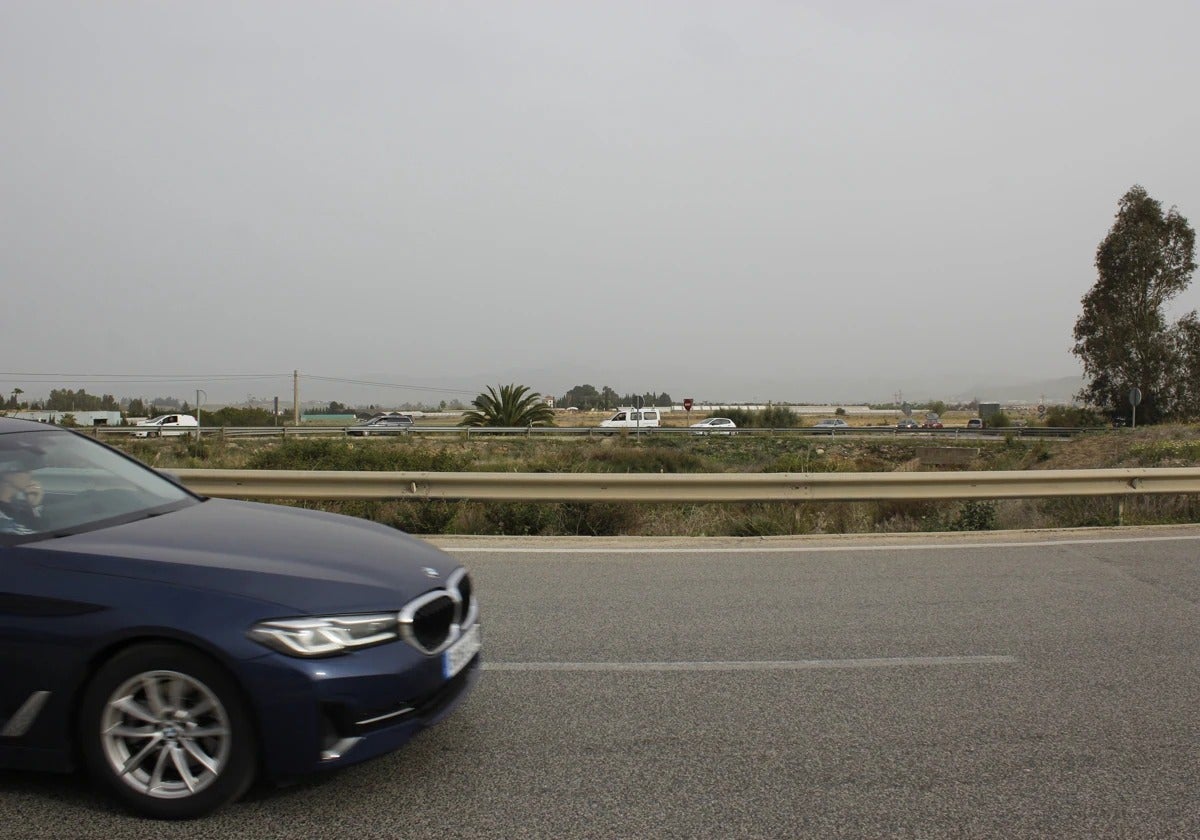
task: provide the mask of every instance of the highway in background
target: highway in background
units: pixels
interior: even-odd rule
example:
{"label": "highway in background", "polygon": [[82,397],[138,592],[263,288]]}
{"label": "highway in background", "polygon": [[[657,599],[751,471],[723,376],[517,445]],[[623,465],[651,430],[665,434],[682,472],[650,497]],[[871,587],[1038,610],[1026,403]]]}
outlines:
{"label": "highway in background", "polygon": [[[487,667],[477,691],[454,717],[395,754],[318,781],[256,794],[206,820],[169,827],[172,837],[400,838],[743,837],[1200,837],[1200,528],[1038,534],[763,540],[518,540],[441,537],[437,541],[472,567],[482,601]],[[161,837],[167,828],[125,816],[78,779],[0,773],[0,837]]]}

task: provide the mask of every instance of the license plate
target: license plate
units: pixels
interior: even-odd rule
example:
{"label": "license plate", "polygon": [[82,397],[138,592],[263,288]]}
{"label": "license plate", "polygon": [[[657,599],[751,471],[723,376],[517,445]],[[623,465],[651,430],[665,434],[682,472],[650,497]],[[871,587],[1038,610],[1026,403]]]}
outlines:
{"label": "license plate", "polygon": [[443,670],[445,678],[451,678],[461,671],[470,661],[480,649],[481,645],[479,624],[474,624],[464,633],[462,637],[443,653]]}

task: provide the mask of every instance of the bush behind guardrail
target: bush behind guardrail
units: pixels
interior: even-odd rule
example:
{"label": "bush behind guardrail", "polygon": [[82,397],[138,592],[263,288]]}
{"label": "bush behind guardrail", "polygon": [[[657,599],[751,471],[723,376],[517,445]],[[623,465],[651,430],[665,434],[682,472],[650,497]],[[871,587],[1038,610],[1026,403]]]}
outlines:
{"label": "bush behind guardrail", "polygon": [[[912,458],[920,439],[812,439],[746,436],[685,436],[648,443],[609,438],[588,443],[578,440],[505,439],[435,442],[422,438],[360,441],[341,438],[297,438],[284,441],[204,440],[205,451],[199,458],[187,439],[127,440],[122,447],[160,467],[210,466],[267,469],[328,469],[449,472],[468,470],[539,472],[792,472],[893,471]],[[1037,499],[996,502],[993,514],[953,501],[918,501],[724,504],[528,503],[397,499],[384,501],[307,502],[303,505],[369,518],[418,534],[452,533],[574,535],[724,535],[763,536],[812,533],[926,531],[996,527],[1067,527],[1117,524],[1117,507],[1112,499]],[[981,468],[1018,469],[1055,465],[1066,455],[1066,466],[1106,466],[1136,462],[1149,466],[1200,460],[1200,431],[1153,429],[1151,439],[1115,432],[1071,443],[1012,440],[1007,445],[981,448]],[[1123,518],[1127,524],[1198,521],[1200,498],[1162,496],[1128,501]],[[1087,458],[1086,464],[1070,460],[1073,447]]]}
{"label": "bush behind guardrail", "polygon": [[250,457],[247,468],[254,469],[362,470],[381,471],[427,471],[448,472],[461,471],[469,468],[471,460],[467,455],[444,448],[407,445],[407,441],[396,441],[397,445],[379,446],[372,442],[355,443],[345,440],[322,438],[304,438],[284,441],[278,446],[259,450]]}

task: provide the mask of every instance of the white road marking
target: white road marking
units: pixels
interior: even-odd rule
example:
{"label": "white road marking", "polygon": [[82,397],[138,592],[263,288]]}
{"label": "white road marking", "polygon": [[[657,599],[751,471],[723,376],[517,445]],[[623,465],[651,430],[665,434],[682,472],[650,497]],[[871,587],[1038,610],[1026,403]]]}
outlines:
{"label": "white road marking", "polygon": [[1056,539],[1037,541],[960,542],[911,544],[794,546],[750,545],[743,547],[607,547],[496,547],[441,545],[441,549],[449,553],[536,554],[738,554],[860,552],[883,551],[919,551],[1070,546],[1080,546],[1200,541],[1200,535],[1177,536],[1116,538]]}
{"label": "white road marking", "polygon": [[633,671],[639,672],[694,671],[788,671],[834,669],[860,669],[917,666],[976,665],[1004,665],[1018,663],[1017,657],[1004,655],[979,655],[975,656],[930,656],[842,659],[787,660],[777,661],[697,661],[649,662],[483,662],[483,669],[492,671],[595,672]]}

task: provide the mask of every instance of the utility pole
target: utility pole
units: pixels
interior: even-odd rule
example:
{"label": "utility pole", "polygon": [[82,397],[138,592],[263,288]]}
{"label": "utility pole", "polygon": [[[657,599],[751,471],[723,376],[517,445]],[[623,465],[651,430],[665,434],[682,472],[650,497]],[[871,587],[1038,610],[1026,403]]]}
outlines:
{"label": "utility pole", "polygon": [[201,417],[201,394],[203,394],[205,399],[207,398],[206,392],[202,389],[196,389],[196,400],[197,432],[197,441],[200,437],[200,426],[202,426]]}
{"label": "utility pole", "polygon": [[293,400],[293,417],[294,425],[298,427],[300,424],[300,408],[299,395],[298,370],[294,370],[294,376],[293,389],[294,393]]}

